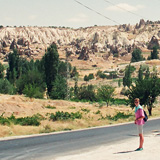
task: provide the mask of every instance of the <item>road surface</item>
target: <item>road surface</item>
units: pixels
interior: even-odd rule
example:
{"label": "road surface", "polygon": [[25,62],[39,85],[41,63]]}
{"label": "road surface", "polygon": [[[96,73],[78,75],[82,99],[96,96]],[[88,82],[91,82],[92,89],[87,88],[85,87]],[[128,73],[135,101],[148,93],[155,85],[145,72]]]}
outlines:
{"label": "road surface", "polygon": [[[81,153],[83,152],[102,145],[112,144],[116,142],[128,139],[134,136],[137,136],[137,132],[136,127],[133,123],[129,123],[127,124],[116,125],[110,126],[93,128],[75,131],[66,132],[49,134],[19,138],[5,140],[1,139],[0,142],[0,160],[52,160],[59,156],[62,156],[74,153]],[[144,132],[145,134],[149,134],[154,130],[160,130],[160,119],[156,119],[154,120],[150,120],[145,124],[144,128]]]}

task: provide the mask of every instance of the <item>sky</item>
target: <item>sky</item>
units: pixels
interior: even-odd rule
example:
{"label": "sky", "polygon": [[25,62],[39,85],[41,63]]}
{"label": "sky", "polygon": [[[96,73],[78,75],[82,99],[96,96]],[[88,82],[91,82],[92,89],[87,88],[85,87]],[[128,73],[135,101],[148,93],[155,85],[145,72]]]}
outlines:
{"label": "sky", "polygon": [[160,4],[160,0],[0,0],[0,25],[7,26],[47,26],[66,27],[77,28],[84,27],[88,27],[96,25],[101,26],[123,24],[134,24],[139,23],[140,19],[155,21],[160,20],[160,10],[159,8]]}

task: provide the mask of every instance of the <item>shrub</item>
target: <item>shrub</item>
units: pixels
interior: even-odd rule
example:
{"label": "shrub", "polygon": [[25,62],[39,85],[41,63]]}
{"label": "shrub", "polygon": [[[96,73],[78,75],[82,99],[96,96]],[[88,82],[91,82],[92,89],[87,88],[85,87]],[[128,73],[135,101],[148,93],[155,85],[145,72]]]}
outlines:
{"label": "shrub", "polygon": [[89,78],[86,74],[84,77],[84,81],[89,81]]}
{"label": "shrub", "polygon": [[128,104],[128,100],[124,99],[120,99],[116,98],[114,99],[112,99],[111,102],[115,105],[127,105]]}
{"label": "shrub", "polygon": [[56,107],[48,105],[49,106],[45,106],[45,108],[52,109],[56,109]]}
{"label": "shrub", "polygon": [[0,124],[3,125],[10,125],[10,121],[6,118],[3,117],[4,112],[0,117]]}
{"label": "shrub", "polygon": [[5,125],[7,124],[8,125],[12,124],[10,123],[17,124],[24,126],[30,125],[35,126],[39,126],[40,124],[40,120],[44,119],[43,116],[42,116],[39,114],[34,115],[31,117],[26,116],[28,117],[21,117],[16,119],[14,115],[13,114],[9,117],[7,118],[3,117],[3,113],[0,117],[0,124]]}
{"label": "shrub", "polygon": [[67,120],[71,119],[72,120],[77,119],[81,119],[82,118],[82,114],[79,112],[74,112],[76,113],[71,112],[71,113],[60,111],[62,112],[59,111],[57,112],[54,114],[55,113],[51,113],[50,118],[50,120],[56,121],[61,120]]}
{"label": "shrub", "polygon": [[120,119],[126,119],[130,117],[131,116],[132,116],[131,112],[130,114],[126,114],[122,112],[118,112],[115,116],[110,116],[110,115],[105,117],[110,120],[116,121]]}
{"label": "shrub", "polygon": [[92,79],[94,79],[94,75],[92,74],[87,75],[89,76],[85,75],[84,77],[84,81],[88,81]]}
{"label": "shrub", "polygon": [[84,108],[80,109],[84,112],[89,113],[91,111],[88,109]]}
{"label": "shrub", "polygon": [[102,78],[103,79],[107,78],[107,75],[103,73],[101,73],[103,72],[99,70],[96,75],[98,77]]}
{"label": "shrub", "polygon": [[40,88],[35,86],[36,85],[27,84],[29,85],[25,85],[25,87],[23,91],[23,95],[24,93],[27,97],[34,98],[38,98],[42,99],[43,97],[43,91],[42,93]]}
{"label": "shrub", "polygon": [[89,74],[88,78],[89,76],[89,79],[94,79],[94,75],[93,74]]}
{"label": "shrub", "polygon": [[101,112],[99,109],[96,113],[95,111],[95,114],[100,114]]}
{"label": "shrub", "polygon": [[34,117],[27,117],[21,118],[17,118],[16,123],[17,124],[19,124],[23,126],[31,125],[35,126],[39,126],[40,124],[40,123],[37,118],[33,116]]}
{"label": "shrub", "polygon": [[79,93],[78,91],[77,98],[80,100],[95,101],[96,100],[96,96],[95,92],[94,87],[93,85],[87,85],[89,86],[84,86],[79,88]]}
{"label": "shrub", "polygon": [[31,125],[34,126],[39,126],[40,125],[40,121],[44,119],[44,117],[42,115],[38,114],[34,115],[31,117],[30,117],[26,116],[28,117],[18,118],[16,120],[16,124],[19,124],[23,126]]}
{"label": "shrub", "polygon": [[0,79],[0,93],[5,94],[11,94],[11,95],[17,92],[16,91],[16,90],[12,84],[6,79]]}
{"label": "shrub", "polygon": [[52,84],[52,89],[50,93],[50,98],[53,99],[65,99],[66,97],[67,91],[66,93],[67,89],[67,82],[65,78],[59,75],[58,75],[55,80]]}
{"label": "shrub", "polygon": [[[43,96],[42,96],[45,90],[46,90],[46,86],[42,75],[39,71],[35,69],[36,70],[29,70],[26,74],[22,74],[22,75],[16,82],[17,90],[19,94],[22,94],[23,93],[30,97],[41,98],[43,98]],[[39,93],[40,91],[41,93],[41,94]]]}
{"label": "shrub", "polygon": [[0,78],[4,78],[4,72],[5,68],[4,68],[3,64],[0,63]]}

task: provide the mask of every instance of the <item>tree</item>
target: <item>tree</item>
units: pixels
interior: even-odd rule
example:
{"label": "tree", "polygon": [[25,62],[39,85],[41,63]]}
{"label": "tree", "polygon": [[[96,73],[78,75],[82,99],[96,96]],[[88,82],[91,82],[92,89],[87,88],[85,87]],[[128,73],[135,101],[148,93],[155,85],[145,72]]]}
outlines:
{"label": "tree", "polygon": [[118,82],[118,87],[121,87],[121,79],[119,79]]}
{"label": "tree", "polygon": [[159,47],[155,46],[153,47],[153,51],[151,51],[151,56],[148,57],[148,60],[153,59],[159,59],[158,53],[159,55],[158,48]]}
{"label": "tree", "polygon": [[128,95],[127,95],[129,99],[129,102],[132,108],[134,108],[135,104],[134,106],[134,100],[135,98],[139,98],[140,100],[141,105],[147,106],[149,114],[149,115],[153,115],[152,114],[153,103],[155,102],[156,98],[160,93],[160,79],[158,77],[154,76],[155,77],[146,78],[142,79],[144,80],[138,81],[134,84],[136,85],[132,85],[128,92]]}
{"label": "tree", "polygon": [[141,50],[137,48],[138,49],[135,49],[132,53],[131,63],[132,62],[136,62],[144,60],[143,59]]}
{"label": "tree", "polygon": [[115,89],[116,88],[114,88],[111,86],[107,85],[103,85],[103,86],[100,87],[102,88],[98,88],[97,94],[99,98],[106,102],[108,108],[109,103],[113,97]]}
{"label": "tree", "polygon": [[14,49],[13,52],[9,53],[8,60],[9,68],[8,66],[7,73],[7,79],[13,84],[15,84],[16,80],[20,78],[23,73],[24,75],[27,71],[32,69],[34,67],[32,66],[34,63],[32,59],[31,63],[26,60],[25,58],[21,58],[18,53],[18,51]]}
{"label": "tree", "polygon": [[150,75],[149,67],[148,66],[145,74],[145,79],[149,79]]}
{"label": "tree", "polygon": [[74,77],[78,76],[77,68],[75,67],[74,67],[70,75],[72,79],[72,77]]}
{"label": "tree", "polygon": [[16,93],[16,90],[12,84],[6,79],[0,79],[0,93],[5,94],[11,94],[12,95]]}
{"label": "tree", "polygon": [[141,64],[138,72],[138,81],[142,81],[143,79],[143,71],[142,66]]}
{"label": "tree", "polygon": [[36,70],[30,70],[25,74],[22,75],[16,82],[17,90],[19,94],[21,94],[25,92],[23,91],[26,87],[27,93],[29,89],[33,90],[34,89],[38,90],[38,88],[40,92],[43,93],[44,93],[45,89],[46,89],[46,85],[44,81],[43,76],[39,71],[35,69]]}
{"label": "tree", "polygon": [[45,75],[46,83],[48,91],[49,96],[52,91],[53,86],[54,82],[55,81],[58,74],[59,57],[59,55],[57,50],[57,46],[54,44],[52,44],[47,50],[47,51],[44,56],[44,65]]}
{"label": "tree", "polygon": [[[60,74],[62,76],[67,77],[67,63],[62,61],[59,61],[58,70],[58,74]],[[72,67],[70,63],[68,63],[69,67],[69,72],[70,72]]]}
{"label": "tree", "polygon": [[17,74],[19,67],[19,56],[17,52],[17,50],[13,50],[13,53],[9,53],[8,60],[9,68],[7,70],[7,78],[11,83],[15,83],[16,79],[18,78],[18,74]]}
{"label": "tree", "polygon": [[96,99],[95,90],[93,85],[89,85],[87,86],[83,86],[79,87],[77,97],[79,100],[84,100],[95,101]]}
{"label": "tree", "polygon": [[50,93],[50,97],[53,99],[65,99],[66,97],[67,89],[67,85],[66,78],[61,76],[62,75],[57,75],[57,76],[55,80],[54,82],[53,80],[52,89]]}
{"label": "tree", "polygon": [[26,84],[24,90],[23,89],[23,94],[24,94],[28,97],[33,98],[37,98],[42,99],[44,95],[44,91],[42,92],[40,87],[42,86],[38,86],[30,84]]}
{"label": "tree", "polygon": [[131,72],[132,74],[131,65],[128,66],[127,66],[125,70],[125,74],[123,78],[123,84],[124,88],[126,85],[129,89],[132,83]]}
{"label": "tree", "polygon": [[76,98],[78,94],[78,76],[77,75],[74,79],[75,81],[74,90],[74,94]]}
{"label": "tree", "polygon": [[89,78],[86,74],[84,77],[84,81],[89,81]]}
{"label": "tree", "polygon": [[4,70],[5,70],[3,65],[2,64],[1,62],[0,65],[0,79],[3,79],[4,77]]}
{"label": "tree", "polygon": [[88,76],[89,80],[94,79],[94,77],[93,73],[90,73]]}

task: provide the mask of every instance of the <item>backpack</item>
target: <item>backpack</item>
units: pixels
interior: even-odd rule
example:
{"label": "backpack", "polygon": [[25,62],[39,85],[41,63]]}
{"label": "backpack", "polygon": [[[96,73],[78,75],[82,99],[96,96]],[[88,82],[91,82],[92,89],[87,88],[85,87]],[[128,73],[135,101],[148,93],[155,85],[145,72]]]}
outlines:
{"label": "backpack", "polygon": [[145,116],[143,120],[146,122],[148,120],[148,116],[146,112],[145,111],[144,109],[144,114]]}

